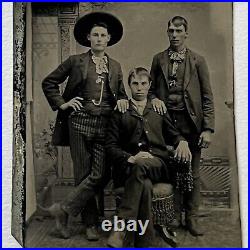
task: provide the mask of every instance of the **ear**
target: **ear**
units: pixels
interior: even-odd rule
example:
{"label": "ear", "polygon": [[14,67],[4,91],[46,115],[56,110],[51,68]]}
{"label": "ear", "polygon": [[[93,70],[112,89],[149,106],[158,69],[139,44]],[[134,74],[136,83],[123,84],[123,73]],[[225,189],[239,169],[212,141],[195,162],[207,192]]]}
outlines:
{"label": "ear", "polygon": [[149,89],[151,86],[152,80],[151,82],[150,80],[149,85]]}
{"label": "ear", "polygon": [[185,38],[187,38],[189,35],[187,31],[185,34]]}
{"label": "ear", "polygon": [[109,33],[107,37],[108,37],[108,43],[110,41],[111,37],[111,35]]}
{"label": "ear", "polygon": [[90,34],[87,35],[87,40],[91,41],[90,40]]}

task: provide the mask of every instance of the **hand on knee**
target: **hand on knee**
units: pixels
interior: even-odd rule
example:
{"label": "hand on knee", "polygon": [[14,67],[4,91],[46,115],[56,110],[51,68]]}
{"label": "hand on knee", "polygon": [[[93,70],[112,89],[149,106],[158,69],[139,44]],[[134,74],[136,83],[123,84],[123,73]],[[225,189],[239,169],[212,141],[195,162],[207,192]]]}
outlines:
{"label": "hand on knee", "polygon": [[135,155],[134,158],[135,164],[142,166],[145,166],[146,165],[146,161],[149,159],[151,159],[155,157],[148,152],[141,151]]}

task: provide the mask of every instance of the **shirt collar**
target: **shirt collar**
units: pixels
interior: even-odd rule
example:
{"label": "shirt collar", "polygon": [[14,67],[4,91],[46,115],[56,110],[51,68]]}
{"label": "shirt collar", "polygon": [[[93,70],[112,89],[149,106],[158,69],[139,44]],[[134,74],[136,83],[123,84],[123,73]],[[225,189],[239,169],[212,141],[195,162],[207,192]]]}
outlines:
{"label": "shirt collar", "polygon": [[136,99],[131,98],[131,100],[133,104],[136,108],[141,107],[145,108],[145,107],[147,103],[147,98],[143,99],[145,100],[139,101],[134,100]]}

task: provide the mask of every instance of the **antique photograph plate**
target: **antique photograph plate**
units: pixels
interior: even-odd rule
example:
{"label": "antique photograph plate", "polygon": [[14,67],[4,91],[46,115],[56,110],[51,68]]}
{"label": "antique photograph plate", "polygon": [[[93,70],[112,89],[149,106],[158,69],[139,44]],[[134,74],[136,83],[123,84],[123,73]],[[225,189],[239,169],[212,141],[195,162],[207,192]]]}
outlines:
{"label": "antique photograph plate", "polygon": [[[230,247],[237,248],[242,247],[242,213],[239,194],[243,190],[239,183],[242,177],[238,170],[239,164],[238,147],[235,126],[236,102],[235,98],[234,35],[233,3],[179,3],[175,2],[147,3],[124,2],[30,3],[15,2],[13,6],[13,149],[11,233],[22,247],[35,248],[66,248],[107,247],[110,232],[104,231],[102,225],[104,220],[114,221],[113,216],[117,214],[120,196],[114,180],[110,176],[101,192],[96,194],[94,200],[97,206],[97,227],[99,240],[90,240],[87,221],[91,216],[91,209],[86,208],[75,216],[69,216],[67,223],[71,236],[65,235],[55,222],[57,220],[64,226],[61,212],[52,209],[53,204],[69,204],[66,197],[79,187],[91,170],[86,170],[79,182],[81,172],[73,163],[72,159],[86,160],[74,155],[74,151],[79,145],[75,138],[84,132],[83,124],[76,137],[71,137],[71,146],[55,143],[55,134],[57,111],[63,103],[52,96],[64,93],[65,103],[72,99],[65,96],[71,83],[80,77],[81,81],[91,81],[91,65],[98,65],[90,55],[86,72],[82,62],[78,63],[78,56],[90,54],[89,47],[82,46],[76,40],[75,26],[80,17],[93,13],[107,13],[121,22],[121,31],[118,23],[112,31],[112,23],[108,31],[113,35],[112,39],[116,39],[114,34],[121,32],[119,39],[113,40],[115,44],[106,48],[105,52],[108,56],[108,72],[102,71],[110,84],[104,92],[104,98],[108,97],[108,91],[113,91],[111,85],[116,73],[116,61],[121,67],[123,83],[128,98],[134,97],[128,78],[133,68],[142,67],[150,71],[154,86],[164,88],[160,82],[166,80],[169,89],[173,86],[166,79],[175,71],[160,57],[158,68],[152,62],[157,59],[157,55],[170,47],[171,37],[169,30],[172,24],[169,20],[175,16],[184,17],[188,24],[185,38],[186,57],[169,65],[177,65],[177,83],[182,81],[178,74],[183,70],[183,99],[194,95],[193,103],[188,106],[188,101],[183,102],[191,117],[198,131],[191,133],[199,136],[204,131],[211,131],[211,146],[201,149],[201,156],[197,163],[199,172],[192,170],[194,181],[198,180],[200,188],[200,198],[194,198],[190,206],[198,204],[199,208],[195,215],[204,234],[203,236],[192,235],[192,229],[198,227],[189,225],[187,194],[183,194],[181,210],[179,214],[182,226],[169,230],[169,222],[161,224],[167,233],[175,232],[166,239],[158,232],[155,236],[153,246],[161,248],[175,247],[198,248]],[[96,162],[100,165],[101,159],[98,154],[91,153],[90,167]],[[160,219],[167,214],[153,207],[153,214]],[[167,98],[166,104],[172,118],[177,116]],[[69,118],[74,126],[78,126],[74,118],[80,115],[71,111]],[[128,241],[123,247],[133,247],[136,240],[132,237],[128,237]],[[185,131],[176,120],[172,119],[173,126],[177,126],[179,131]],[[99,27],[103,19],[96,16],[94,22]],[[65,139],[69,131],[63,131],[58,139]],[[192,146],[193,139],[188,139],[191,151],[196,152]],[[58,93],[50,91],[59,83]],[[109,148],[108,139],[104,139],[104,147]],[[110,169],[116,158],[105,166]],[[213,122],[208,118],[211,113],[215,114]],[[200,104],[202,108],[200,118],[197,110]],[[182,133],[185,138],[190,131]],[[159,98],[164,98],[159,89]],[[94,87],[86,90],[96,91]],[[108,131],[103,137],[108,138]],[[108,119],[107,128],[111,126]],[[54,75],[60,71],[62,75]],[[81,95],[86,99],[85,92]],[[88,119],[85,114],[83,121]],[[82,27],[87,25],[88,20]]]}

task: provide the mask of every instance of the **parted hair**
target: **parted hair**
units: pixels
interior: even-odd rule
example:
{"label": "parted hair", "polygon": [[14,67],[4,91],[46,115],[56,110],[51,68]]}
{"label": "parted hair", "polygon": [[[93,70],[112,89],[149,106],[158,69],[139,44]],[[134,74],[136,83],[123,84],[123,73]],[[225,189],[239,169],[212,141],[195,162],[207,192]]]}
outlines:
{"label": "parted hair", "polygon": [[174,16],[173,18],[169,20],[168,25],[168,29],[169,27],[173,22],[175,26],[179,26],[183,25],[185,29],[186,32],[188,29],[188,23],[186,19],[184,17],[180,16]]}
{"label": "parted hair", "polygon": [[144,75],[148,77],[149,82],[151,81],[151,77],[150,74],[146,68],[142,67],[136,67],[132,69],[131,69],[129,73],[128,80],[128,85],[130,85],[132,78],[133,77],[137,76],[136,75],[140,76]]}

